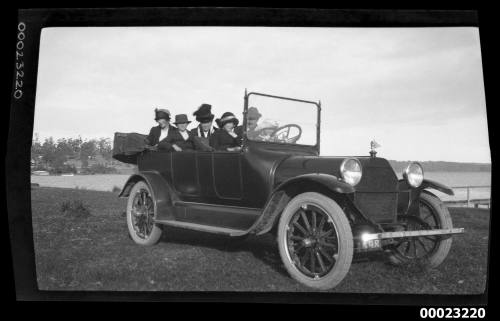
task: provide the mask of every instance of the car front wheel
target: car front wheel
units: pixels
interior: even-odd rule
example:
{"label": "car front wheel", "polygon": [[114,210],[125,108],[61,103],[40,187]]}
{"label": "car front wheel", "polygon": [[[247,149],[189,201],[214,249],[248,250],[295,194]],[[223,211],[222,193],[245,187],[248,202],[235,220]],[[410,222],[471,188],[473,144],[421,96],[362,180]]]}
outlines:
{"label": "car front wheel", "polygon": [[[389,259],[392,264],[397,265],[418,261],[424,265],[432,268],[440,265],[447,256],[450,250],[453,238],[449,237],[442,238],[439,236],[424,236],[404,239],[401,239],[397,244],[393,245],[389,255]],[[402,215],[398,216],[398,222],[402,224],[407,231],[418,230],[447,229],[453,228],[451,217],[447,208],[439,198],[426,193],[421,193],[419,201],[419,210],[417,215]]]}
{"label": "car front wheel", "polygon": [[352,261],[353,251],[353,237],[349,222],[343,211],[335,201],[321,194],[313,192],[307,192],[294,197],[285,208],[279,220],[277,237],[280,255],[286,269],[293,278],[304,285],[312,288],[324,290],[333,288],[341,282],[348,272]]}
{"label": "car front wheel", "polygon": [[149,186],[143,181],[138,181],[133,187],[128,198],[127,209],[127,224],[130,237],[138,244],[143,245],[153,245],[157,243],[161,237],[162,231],[161,227],[154,223],[155,209],[154,199]]}

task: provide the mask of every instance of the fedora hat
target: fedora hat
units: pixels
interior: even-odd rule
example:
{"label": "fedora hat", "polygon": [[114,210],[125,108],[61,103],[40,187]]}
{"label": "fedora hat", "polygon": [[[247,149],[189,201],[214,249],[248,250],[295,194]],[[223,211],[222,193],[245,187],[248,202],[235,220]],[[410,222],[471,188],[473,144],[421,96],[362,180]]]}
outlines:
{"label": "fedora hat", "polygon": [[249,107],[248,111],[247,112],[247,118],[250,119],[256,119],[256,120],[260,119],[262,115],[261,115],[256,107]]}
{"label": "fedora hat", "polygon": [[211,112],[211,107],[213,107],[209,104],[203,103],[205,104],[200,105],[196,111],[193,114],[198,122],[203,123],[211,121],[214,119],[214,115]]}
{"label": "fedora hat", "polygon": [[160,119],[164,119],[169,121],[170,119],[170,111],[167,109],[160,109],[156,108],[155,111],[155,121],[157,121]]}
{"label": "fedora hat", "polygon": [[179,114],[175,116],[175,120],[174,124],[178,124],[187,123],[189,124],[191,121],[188,120],[188,118],[186,114]]}

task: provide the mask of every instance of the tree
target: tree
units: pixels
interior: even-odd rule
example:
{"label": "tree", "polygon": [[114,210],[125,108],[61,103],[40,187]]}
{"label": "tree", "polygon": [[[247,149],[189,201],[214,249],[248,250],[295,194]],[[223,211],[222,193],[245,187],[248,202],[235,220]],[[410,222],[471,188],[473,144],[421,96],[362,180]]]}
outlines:
{"label": "tree", "polygon": [[97,147],[99,152],[105,160],[111,160],[112,154],[112,148],[111,139],[109,138],[100,138],[97,143]]}
{"label": "tree", "polygon": [[96,149],[96,144],[95,140],[90,140],[82,143],[80,149],[80,159],[82,162],[82,167],[86,168],[87,166],[88,168],[88,161],[90,157],[95,156]]}

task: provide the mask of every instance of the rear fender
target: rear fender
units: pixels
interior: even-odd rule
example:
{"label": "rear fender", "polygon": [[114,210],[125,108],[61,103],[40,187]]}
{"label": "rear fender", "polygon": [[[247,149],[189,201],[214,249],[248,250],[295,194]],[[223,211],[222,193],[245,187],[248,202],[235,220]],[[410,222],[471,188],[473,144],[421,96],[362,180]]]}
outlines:
{"label": "rear fender", "polygon": [[118,197],[128,197],[133,186],[140,181],[144,181],[150,187],[155,203],[155,219],[174,219],[173,210],[173,204],[177,197],[175,193],[165,179],[161,176],[159,172],[153,171],[145,171],[133,175],[128,179]]}

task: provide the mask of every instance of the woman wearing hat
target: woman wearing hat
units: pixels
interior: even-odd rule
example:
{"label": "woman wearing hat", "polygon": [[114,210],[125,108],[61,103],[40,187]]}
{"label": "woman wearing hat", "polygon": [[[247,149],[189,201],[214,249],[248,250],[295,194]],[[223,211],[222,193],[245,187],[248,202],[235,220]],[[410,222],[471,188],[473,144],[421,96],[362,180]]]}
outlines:
{"label": "woman wearing hat", "polygon": [[217,125],[219,126],[220,130],[215,131],[210,138],[210,144],[215,150],[228,151],[238,151],[241,149],[242,137],[234,131],[239,122],[232,112],[225,112],[220,119],[216,119]]}
{"label": "woman wearing hat", "polygon": [[158,124],[158,126],[152,127],[149,134],[146,138],[147,149],[152,150],[164,150],[166,151],[179,150],[179,147],[170,143],[169,140],[171,140],[173,135],[177,132],[176,128],[170,125],[170,112],[166,109],[155,109],[155,120]]}
{"label": "woman wearing hat", "polygon": [[209,146],[209,141],[210,137],[217,129],[212,125],[213,123],[214,116],[211,112],[211,105],[207,104],[202,104],[193,114],[196,118],[199,123],[197,127],[191,130],[191,132],[194,136],[199,137],[199,141],[200,141],[207,146]]}

